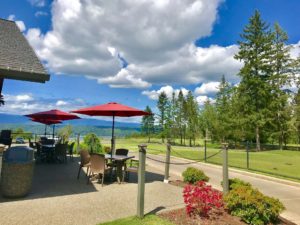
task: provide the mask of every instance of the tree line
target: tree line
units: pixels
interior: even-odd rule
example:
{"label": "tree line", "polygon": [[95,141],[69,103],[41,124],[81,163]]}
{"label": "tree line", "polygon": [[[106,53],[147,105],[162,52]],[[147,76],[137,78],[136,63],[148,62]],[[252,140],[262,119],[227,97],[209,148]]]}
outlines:
{"label": "tree line", "polygon": [[[237,75],[241,79],[238,84],[230,84],[223,75],[214,102],[207,100],[201,108],[190,90],[185,97],[182,91],[177,94],[173,93],[170,99],[165,92],[160,93],[157,102],[158,114],[142,118],[142,133],[150,138],[155,134],[162,138],[163,143],[166,138],[179,139],[180,144],[194,145],[196,139],[200,137],[222,142],[231,142],[250,141],[256,144],[256,149],[261,151],[261,143],[278,143],[281,148],[288,143],[300,143],[300,96],[299,66],[300,58],[295,59],[290,56],[291,47],[287,44],[288,36],[278,23],[271,26],[261,18],[260,11],[256,11],[244,28],[239,41],[239,52],[233,57],[244,64]],[[289,90],[291,86],[296,86],[296,91]],[[146,111],[152,113],[151,108],[147,106]]]}

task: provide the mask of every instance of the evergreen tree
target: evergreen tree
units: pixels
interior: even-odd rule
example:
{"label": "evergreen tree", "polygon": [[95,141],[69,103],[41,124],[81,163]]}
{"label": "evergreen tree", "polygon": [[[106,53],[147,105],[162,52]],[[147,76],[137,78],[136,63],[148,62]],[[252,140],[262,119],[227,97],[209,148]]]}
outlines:
{"label": "evergreen tree", "polygon": [[199,109],[197,104],[191,91],[189,91],[187,96],[186,99],[186,103],[187,121],[187,134],[189,138],[189,145],[192,146],[192,142],[193,140],[195,144],[195,139],[197,135],[199,130],[198,127],[198,119]]}
{"label": "evergreen tree", "polygon": [[274,38],[273,45],[273,76],[271,77],[272,93],[272,98],[269,103],[271,108],[273,108],[272,112],[274,112],[273,121],[274,127],[276,131],[280,149],[282,149],[283,143],[286,138],[288,131],[289,126],[288,125],[291,119],[291,108],[288,102],[289,92],[283,89],[286,84],[287,86],[290,82],[292,77],[291,70],[292,60],[290,56],[290,48],[285,44],[288,40],[287,33],[282,30],[278,23],[275,23],[274,28],[273,34]]}
{"label": "evergreen tree", "polygon": [[150,141],[151,135],[154,134],[154,125],[155,119],[151,109],[148,105],[144,111],[149,113],[149,115],[143,116],[142,119],[142,126],[141,124],[142,133],[146,134],[148,137],[148,144]]}
{"label": "evergreen tree", "polygon": [[262,20],[259,12],[255,11],[254,15],[250,18],[248,26],[246,25],[241,35],[242,41],[239,41],[239,51],[235,56],[236,59],[243,61],[244,65],[240,70],[239,75],[241,79],[238,90],[239,90],[239,98],[243,106],[244,117],[247,118],[247,123],[251,124],[253,129],[255,130],[256,138],[256,148],[258,151],[261,149],[260,144],[261,140],[260,139],[261,130],[266,123],[270,115],[270,111],[268,104],[271,97],[271,92],[272,88],[269,82],[273,71],[271,60],[273,43],[273,35],[270,31],[269,26]]}
{"label": "evergreen tree", "polygon": [[295,96],[294,105],[294,126],[296,131],[297,141],[299,145],[300,143],[300,88],[298,88],[298,91]]}
{"label": "evergreen tree", "polygon": [[230,114],[230,107],[231,93],[231,89],[230,85],[226,80],[224,75],[223,75],[219,86],[219,90],[217,94],[216,95],[216,107],[218,122],[218,135],[220,139],[224,142],[225,140],[229,138],[230,132],[231,131],[230,127],[231,123]]}
{"label": "evergreen tree", "polygon": [[204,104],[203,108],[200,111],[199,119],[200,123],[200,127],[202,128],[202,132],[206,139],[210,139],[215,140],[216,138],[216,132],[217,134],[216,128],[218,123],[217,116],[216,108],[214,106],[208,99]]}
{"label": "evergreen tree", "polygon": [[178,98],[176,100],[176,115],[175,119],[177,128],[178,128],[180,138],[180,142],[181,146],[183,144],[184,124],[184,120],[185,112],[184,114],[185,110],[184,112],[185,99],[182,90],[180,90],[178,96]]}
{"label": "evergreen tree", "polygon": [[159,115],[158,113],[159,119],[159,126],[160,126],[162,142],[164,143],[165,133],[165,126],[167,113],[168,99],[168,98],[165,92],[161,92],[158,99],[157,106],[157,107],[159,111]]}

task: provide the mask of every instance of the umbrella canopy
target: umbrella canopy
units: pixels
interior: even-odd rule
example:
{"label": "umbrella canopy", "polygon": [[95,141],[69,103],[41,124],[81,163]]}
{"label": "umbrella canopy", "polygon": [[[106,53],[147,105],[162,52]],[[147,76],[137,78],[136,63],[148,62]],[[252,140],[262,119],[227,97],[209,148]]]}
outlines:
{"label": "umbrella canopy", "polygon": [[42,123],[43,124],[48,125],[59,124],[63,122],[60,120],[52,120],[42,119],[32,118],[31,120],[34,122]]}
{"label": "umbrella canopy", "polygon": [[76,113],[83,114],[91,116],[112,116],[113,118],[112,131],[112,135],[111,150],[112,148],[111,154],[113,153],[114,149],[114,130],[115,118],[116,116],[121,117],[125,117],[140,116],[149,115],[149,113],[141,110],[124,105],[114,102],[109,102],[111,103],[84,108],[72,111],[70,112]]}
{"label": "umbrella canopy", "polygon": [[72,111],[70,112],[76,113],[83,114],[91,116],[109,116],[128,117],[137,116],[150,115],[147,112],[134,108],[124,105],[115,102],[111,102],[106,104],[90,107],[84,108]]}
{"label": "umbrella canopy", "polygon": [[69,113],[68,112],[64,112],[56,109],[53,110],[40,112],[32,114],[26,115],[25,116],[35,119],[41,120],[59,120],[61,121],[66,120],[79,119],[81,118],[77,116]]}

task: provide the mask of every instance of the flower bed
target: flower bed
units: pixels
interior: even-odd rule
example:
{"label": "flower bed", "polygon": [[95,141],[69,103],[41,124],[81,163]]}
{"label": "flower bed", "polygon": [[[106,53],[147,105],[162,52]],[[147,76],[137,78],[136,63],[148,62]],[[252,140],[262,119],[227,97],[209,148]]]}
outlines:
{"label": "flower bed", "polygon": [[[191,214],[191,216],[188,215],[186,208],[182,208],[174,210],[169,211],[159,214],[160,217],[166,219],[175,224],[180,225],[196,225],[200,224],[211,225],[229,225],[227,224],[234,225],[245,225],[246,223],[242,221],[240,217],[230,215],[229,211],[223,207],[217,208],[219,207],[212,207],[211,211],[209,212],[209,216],[202,214]],[[180,180],[172,181],[171,180],[170,184],[184,188],[187,184]],[[278,225],[295,225],[295,224],[279,217]],[[214,191],[218,192],[217,190]]]}

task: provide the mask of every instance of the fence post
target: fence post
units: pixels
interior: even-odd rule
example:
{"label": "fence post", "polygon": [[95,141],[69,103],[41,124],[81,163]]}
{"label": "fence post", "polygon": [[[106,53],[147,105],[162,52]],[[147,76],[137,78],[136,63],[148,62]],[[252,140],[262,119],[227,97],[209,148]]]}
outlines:
{"label": "fence post", "polygon": [[205,137],[204,142],[204,160],[206,163],[207,159],[207,141]]}
{"label": "fence post", "polygon": [[228,145],[227,143],[223,143],[223,194],[227,194],[229,190],[229,186],[228,173]]}
{"label": "fence post", "polygon": [[249,171],[249,142],[247,141],[246,145],[247,159],[247,168]]}
{"label": "fence post", "polygon": [[165,171],[164,183],[169,183],[169,173],[170,161],[170,157],[171,147],[170,140],[168,140],[167,147],[166,156]]}
{"label": "fence post", "polygon": [[144,202],[145,184],[145,165],[146,151],[147,145],[143,144],[142,144],[138,146],[139,148],[139,158],[138,177],[138,187],[137,206],[137,217],[142,218],[144,217]]}

